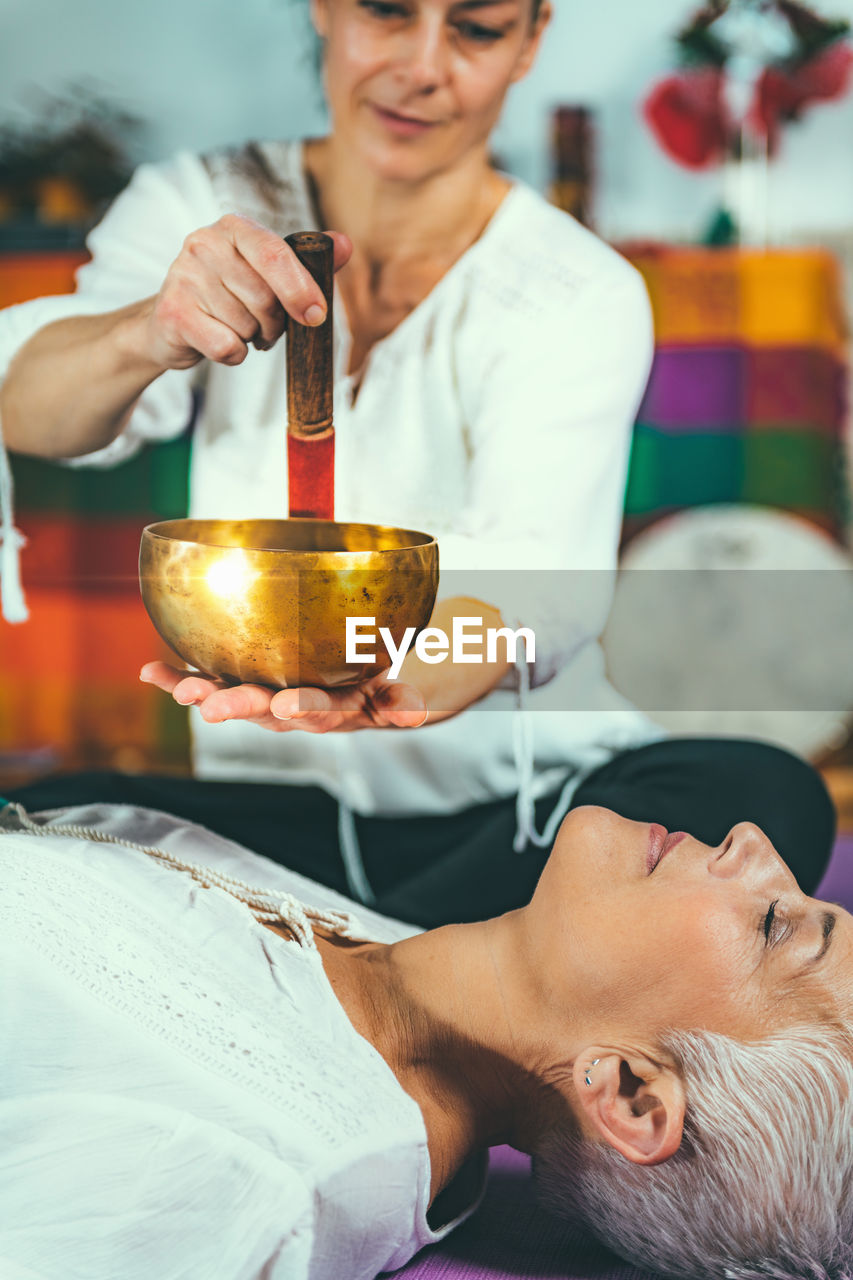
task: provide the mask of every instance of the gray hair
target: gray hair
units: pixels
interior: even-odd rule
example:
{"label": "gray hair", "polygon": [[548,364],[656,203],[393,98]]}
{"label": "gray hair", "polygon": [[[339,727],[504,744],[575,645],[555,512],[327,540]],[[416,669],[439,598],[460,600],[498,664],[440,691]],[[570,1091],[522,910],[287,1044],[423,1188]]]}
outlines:
{"label": "gray hair", "polygon": [[634,1164],[604,1142],[585,1140],[573,1124],[551,1133],[534,1159],[534,1175],[543,1200],[554,1212],[581,1223],[623,1258],[681,1280],[849,1280],[853,1274],[853,1030],[840,1022],[788,1029],[758,1042],[744,1043],[707,1031],[669,1032],[661,1042],[681,1070],[686,1086],[686,1114],[682,1145],[668,1161],[652,1166]]}

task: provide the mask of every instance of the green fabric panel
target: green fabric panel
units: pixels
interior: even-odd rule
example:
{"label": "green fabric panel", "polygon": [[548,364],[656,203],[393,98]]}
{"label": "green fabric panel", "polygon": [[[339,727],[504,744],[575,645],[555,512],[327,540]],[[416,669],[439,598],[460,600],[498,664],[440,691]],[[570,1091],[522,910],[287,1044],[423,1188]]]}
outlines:
{"label": "green fabric panel", "polygon": [[737,501],[741,494],[743,470],[743,437],[729,433],[710,433],[694,432],[683,435],[664,433],[644,424],[638,424],[635,431],[625,508],[627,515],[638,515],[657,509]]}
{"label": "green fabric panel", "polygon": [[187,514],[187,482],[190,439],[184,438],[146,449],[128,461],[112,468],[74,468],[22,455],[13,455],[11,461],[16,493],[16,508],[21,511],[111,516],[175,518]]}
{"label": "green fabric panel", "polygon": [[162,444],[150,450],[151,460],[151,512],[163,519],[172,519],[186,516],[189,509],[188,487],[191,437],[185,436],[180,439]]}
{"label": "green fabric panel", "polygon": [[744,466],[743,489],[739,497],[745,502],[809,509],[834,514],[838,512],[839,482],[843,464],[838,442],[814,432],[761,430],[751,433],[744,441]]}
{"label": "green fabric panel", "polygon": [[17,456],[13,457],[12,466],[16,489],[16,504],[19,510],[42,511],[50,514],[125,515],[149,512],[148,497],[150,490],[150,458],[147,450],[125,463],[107,470],[90,468],[82,470],[39,459]]}
{"label": "green fabric panel", "polygon": [[634,429],[629,464],[624,508],[626,515],[646,512],[659,507],[659,454],[662,441],[661,435],[653,429],[638,423]]}

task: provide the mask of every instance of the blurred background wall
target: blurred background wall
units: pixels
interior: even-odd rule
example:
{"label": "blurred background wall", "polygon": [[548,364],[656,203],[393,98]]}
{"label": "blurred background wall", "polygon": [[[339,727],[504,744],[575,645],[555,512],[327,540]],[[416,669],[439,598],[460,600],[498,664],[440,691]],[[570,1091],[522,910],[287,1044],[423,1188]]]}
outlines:
{"label": "blurred background wall", "polygon": [[[146,4],[107,0],[0,0],[0,119],[13,115],[42,90],[60,93],[71,81],[92,80],[103,94],[116,99],[148,124],[135,159],[160,158],[179,148],[208,148],[250,137],[284,137],[322,130],[324,118],[314,65],[313,41],[304,0],[146,0]],[[671,38],[696,6],[678,0],[555,0],[556,14],[533,75],[515,89],[496,138],[496,151],[504,167],[544,190],[549,174],[549,112],[559,102],[585,103],[596,111],[598,173],[595,212],[598,231],[611,238],[650,236],[689,240],[699,237],[720,199],[720,171],[694,175],[664,157],[638,115],[638,103],[652,82],[674,65]],[[781,154],[772,171],[771,241],[783,242],[816,232],[842,231],[853,224],[853,94],[840,103],[814,108],[802,123],[785,131]],[[819,7],[824,16],[853,19],[853,0],[823,0]]]}

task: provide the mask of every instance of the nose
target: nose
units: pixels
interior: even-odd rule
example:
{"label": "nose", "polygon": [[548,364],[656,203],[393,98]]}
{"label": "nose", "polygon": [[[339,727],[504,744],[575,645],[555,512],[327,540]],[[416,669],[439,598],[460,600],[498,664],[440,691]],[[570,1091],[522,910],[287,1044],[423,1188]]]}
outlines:
{"label": "nose", "polygon": [[742,822],[733,827],[721,845],[712,851],[708,861],[708,869],[711,874],[722,879],[730,879],[750,874],[777,874],[784,865],[769,840],[754,823]]}
{"label": "nose", "polygon": [[430,92],[440,86],[447,79],[448,65],[448,45],[443,23],[421,17],[402,33],[396,62],[399,79],[404,80],[407,86],[421,92]]}

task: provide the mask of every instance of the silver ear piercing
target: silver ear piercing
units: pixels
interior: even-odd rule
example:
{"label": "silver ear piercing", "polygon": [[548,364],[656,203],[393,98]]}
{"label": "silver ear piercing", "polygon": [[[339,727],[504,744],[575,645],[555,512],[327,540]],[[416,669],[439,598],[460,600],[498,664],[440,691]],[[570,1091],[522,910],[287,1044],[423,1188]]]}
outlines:
{"label": "silver ear piercing", "polygon": [[600,1059],[596,1057],[586,1070],[584,1078],[587,1086],[592,1086],[591,1072],[592,1068],[599,1063]]}

